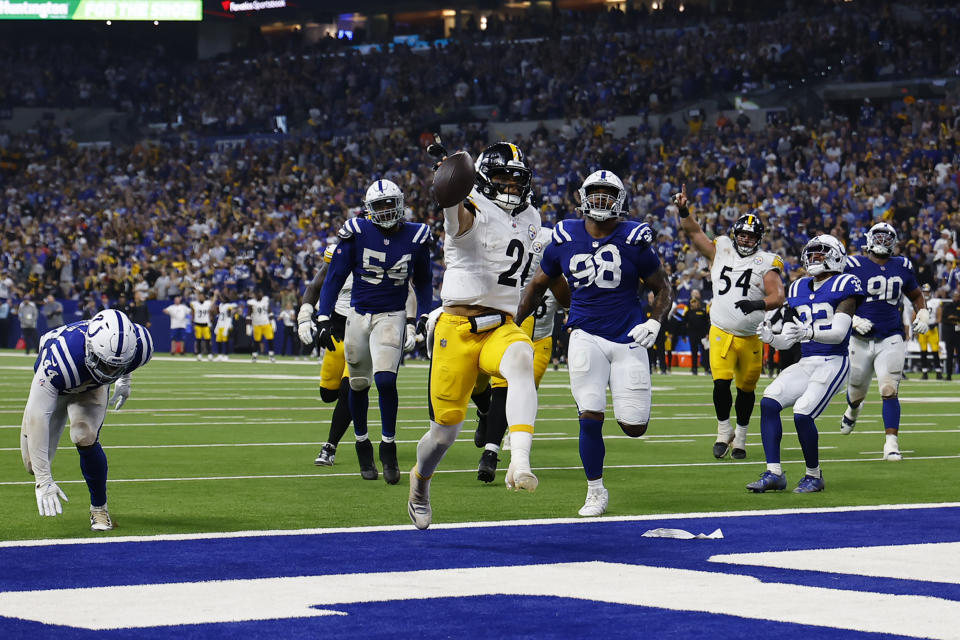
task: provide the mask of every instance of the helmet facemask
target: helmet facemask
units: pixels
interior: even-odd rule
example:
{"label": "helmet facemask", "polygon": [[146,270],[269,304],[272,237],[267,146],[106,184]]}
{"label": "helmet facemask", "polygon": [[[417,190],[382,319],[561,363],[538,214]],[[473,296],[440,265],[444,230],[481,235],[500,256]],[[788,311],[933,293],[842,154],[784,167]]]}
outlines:
{"label": "helmet facemask", "polygon": [[394,195],[386,196],[365,201],[364,208],[367,213],[368,218],[376,225],[383,228],[389,228],[394,226],[404,217],[404,198],[402,194],[398,196]]}
{"label": "helmet facemask", "polygon": [[866,250],[878,256],[891,256],[897,241],[896,231],[887,224],[878,224],[871,228],[867,233],[867,241]]}
{"label": "helmet facemask", "polygon": [[827,272],[842,273],[844,268],[845,254],[842,248],[815,238],[804,247],[802,254],[802,265],[810,276],[817,276]]}
{"label": "helmet facemask", "polygon": [[522,205],[524,196],[529,193],[531,175],[529,170],[517,167],[502,167],[488,170],[488,178],[494,192],[493,201],[505,211],[512,212],[517,208]]}
{"label": "helmet facemask", "polygon": [[591,184],[580,189],[581,204],[580,208],[584,215],[596,221],[601,222],[621,215],[625,195],[624,191],[611,184]]}

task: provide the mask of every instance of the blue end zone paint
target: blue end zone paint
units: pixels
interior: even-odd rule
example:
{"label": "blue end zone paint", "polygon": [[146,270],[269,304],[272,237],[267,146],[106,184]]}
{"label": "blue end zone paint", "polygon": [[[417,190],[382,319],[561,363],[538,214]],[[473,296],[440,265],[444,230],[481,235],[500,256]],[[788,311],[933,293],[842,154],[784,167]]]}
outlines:
{"label": "blue end zone paint", "polygon": [[[764,581],[896,594],[924,595],[960,601],[960,585],[712,563],[706,560],[716,554],[960,541],[960,508],[931,508],[906,511],[892,510],[614,522],[600,520],[569,524],[396,531],[36,547],[0,548],[0,591],[7,591],[134,584],[511,565],[599,560],[755,576]],[[362,638],[535,636],[539,638],[602,637],[804,637],[833,638],[882,637],[877,635],[728,616],[547,597],[489,596],[337,605],[347,616],[93,632],[0,618],[0,635],[4,638],[125,638],[129,637],[230,638],[253,636]],[[645,530],[659,527],[680,528],[697,533],[723,529],[724,540],[679,540],[639,537]]]}

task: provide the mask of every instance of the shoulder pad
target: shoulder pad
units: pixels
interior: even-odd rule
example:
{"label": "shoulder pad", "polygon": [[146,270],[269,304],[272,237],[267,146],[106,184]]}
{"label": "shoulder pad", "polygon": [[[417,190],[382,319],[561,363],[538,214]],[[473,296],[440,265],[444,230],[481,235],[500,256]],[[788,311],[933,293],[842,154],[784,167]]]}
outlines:
{"label": "shoulder pad", "polygon": [[911,262],[907,257],[903,256],[898,256],[902,261],[904,265],[904,266],[907,270],[912,271],[913,267]]}
{"label": "shoulder pad", "polygon": [[771,267],[773,270],[777,270],[782,272],[784,269],[784,262],[781,256],[776,254],[772,254]]}
{"label": "shoulder pad", "polygon": [[352,218],[345,223],[338,232],[338,236],[342,239],[350,239],[353,235],[363,233],[358,218]]}
{"label": "shoulder pad", "polygon": [[427,244],[431,237],[431,235],[428,225],[421,223],[413,223],[417,228],[413,236],[412,241],[415,244]]}
{"label": "shoulder pad", "polygon": [[627,236],[626,241],[627,244],[642,246],[648,246],[652,244],[654,239],[653,232],[649,225],[646,223],[637,223],[635,227],[631,230]]}
{"label": "shoulder pad", "polygon": [[561,244],[568,241],[572,241],[572,237],[565,227],[565,221],[559,221],[553,230],[552,237],[552,241],[557,244]]}
{"label": "shoulder pad", "polygon": [[[323,260],[328,263],[331,261],[335,251],[335,245],[332,244],[327,246],[323,253]],[[338,234],[339,237],[339,231]]]}
{"label": "shoulder pad", "polygon": [[859,262],[855,256],[847,256],[845,263],[847,268],[856,267],[860,266]]}
{"label": "shoulder pad", "polygon": [[804,278],[799,278],[790,285],[788,293],[789,297],[795,297],[798,293],[799,288],[799,284]]}

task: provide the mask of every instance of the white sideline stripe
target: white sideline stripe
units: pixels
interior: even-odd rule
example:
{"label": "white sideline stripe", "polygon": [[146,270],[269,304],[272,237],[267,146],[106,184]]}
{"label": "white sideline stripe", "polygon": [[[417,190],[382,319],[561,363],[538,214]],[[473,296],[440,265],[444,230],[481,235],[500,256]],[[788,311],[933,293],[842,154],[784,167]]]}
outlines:
{"label": "white sideline stripe", "polygon": [[[197,481],[291,479],[337,477],[355,477],[357,472],[345,473],[279,474],[229,476],[151,478],[133,478],[109,479],[108,483],[137,483],[160,482]],[[719,462],[715,461],[698,463],[673,463],[626,465],[617,465],[605,464],[603,469],[639,469],[705,467],[730,468],[734,466],[759,465],[757,461],[735,462],[731,461]],[[856,458],[852,459],[821,459],[820,463],[847,463],[878,462],[888,464],[881,458],[871,459]],[[960,459],[960,455],[946,455],[944,456],[925,456],[904,458],[900,464],[910,461]],[[582,472],[582,466],[553,467],[532,467],[536,471],[573,471]],[[468,469],[448,470],[436,470],[435,473],[448,474],[461,473],[476,474],[476,467]],[[14,486],[33,485],[33,481],[0,481],[0,486]],[[57,484],[85,484],[85,480],[61,480]],[[782,464],[804,464],[803,460],[782,461]]]}
{"label": "white sideline stripe", "polygon": [[[461,529],[536,526],[560,524],[575,524],[590,526],[597,523],[614,522],[640,522],[664,520],[752,517],[881,511],[888,510],[911,510],[941,508],[960,508],[960,502],[943,502],[939,503],[917,503],[769,509],[708,512],[684,512],[622,516],[603,516],[588,519],[572,517],[450,523],[432,523],[429,529]],[[246,538],[250,537],[320,535],[344,533],[362,533],[404,531],[413,531],[410,523],[401,525],[383,525],[352,527],[317,528],[169,534],[83,538],[68,538],[0,541],[0,548],[147,542]]]}

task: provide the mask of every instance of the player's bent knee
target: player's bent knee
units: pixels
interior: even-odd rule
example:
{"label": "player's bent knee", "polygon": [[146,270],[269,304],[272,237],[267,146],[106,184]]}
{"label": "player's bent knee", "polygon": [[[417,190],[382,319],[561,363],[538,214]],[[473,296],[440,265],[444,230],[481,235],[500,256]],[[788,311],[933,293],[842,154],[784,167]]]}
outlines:
{"label": "player's bent knee", "polygon": [[86,426],[81,423],[75,425],[71,425],[71,439],[74,445],[78,448],[83,448],[91,446],[95,444],[97,440],[97,431],[87,428],[76,428]]}
{"label": "player's bent knee", "polygon": [[513,377],[533,372],[534,353],[531,345],[524,342],[515,342],[508,346],[503,355],[500,365],[501,373],[508,382]]}
{"label": "player's bent knee", "polygon": [[648,427],[648,423],[642,424],[628,424],[618,420],[618,423],[624,433],[631,438],[635,438],[644,435]]}
{"label": "player's bent knee", "polygon": [[779,414],[782,410],[782,405],[775,399],[768,397],[763,397],[760,404],[762,414],[765,413]]}
{"label": "player's bent knee", "polygon": [[578,415],[582,418],[591,420],[602,421],[604,420],[604,413],[595,411],[583,411]]}
{"label": "player's bent knee", "polygon": [[442,409],[435,412],[435,421],[442,426],[451,426],[463,422],[465,418],[465,411],[461,409]]}
{"label": "player's bent knee", "polygon": [[431,424],[430,433],[433,440],[442,447],[448,448],[453,445],[460,430],[461,423],[458,422],[451,425],[444,425],[436,423]]}
{"label": "player's bent knee", "polygon": [[340,390],[338,389],[328,389],[321,386],[320,391],[321,400],[325,403],[331,403],[335,401],[339,398]]}
{"label": "player's bent knee", "polygon": [[350,377],[350,388],[356,391],[361,391],[370,388],[370,382],[369,378],[363,377]]}

